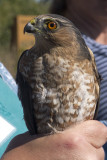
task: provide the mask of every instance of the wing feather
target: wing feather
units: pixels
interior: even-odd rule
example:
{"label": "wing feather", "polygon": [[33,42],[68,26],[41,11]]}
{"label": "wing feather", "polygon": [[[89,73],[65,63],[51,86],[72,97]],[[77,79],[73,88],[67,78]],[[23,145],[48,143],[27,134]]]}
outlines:
{"label": "wing feather", "polygon": [[97,99],[97,104],[95,112],[94,119],[96,119],[98,113],[99,103],[99,99],[100,95],[99,97],[100,93],[100,85],[101,77],[97,70],[96,65],[95,58],[93,53],[90,48],[88,48],[92,61],[93,68],[97,81],[95,84],[96,90],[97,92],[96,93],[98,98]]}
{"label": "wing feather", "polygon": [[16,82],[18,85],[18,94],[19,98],[21,101],[23,108],[24,114],[24,118],[28,129],[31,135],[32,134],[36,134],[37,132],[36,124],[34,116],[33,112],[34,114],[33,108],[33,104],[31,96],[32,94],[32,90],[28,83],[26,82],[19,70],[19,64],[22,57],[23,55],[24,57],[24,53],[25,55],[27,51],[24,51],[20,58],[18,62],[17,73],[16,78]]}

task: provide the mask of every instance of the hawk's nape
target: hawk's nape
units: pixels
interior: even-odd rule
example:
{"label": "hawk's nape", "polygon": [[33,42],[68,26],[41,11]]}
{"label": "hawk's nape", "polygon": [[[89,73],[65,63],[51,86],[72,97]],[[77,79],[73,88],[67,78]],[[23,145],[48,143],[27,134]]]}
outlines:
{"label": "hawk's nape", "polygon": [[65,129],[78,122],[95,118],[98,108],[100,79],[97,70],[93,55],[93,53],[89,50],[81,36],[79,30],[74,26],[72,22],[62,16],[49,14],[47,15],[41,15],[32,20],[25,26],[24,31],[32,34],[35,36],[36,42],[34,46],[30,49],[24,52],[20,58],[18,63],[17,76],[18,91],[20,100],[21,100],[24,112],[24,117],[27,126],[31,134],[43,134],[61,131]]}

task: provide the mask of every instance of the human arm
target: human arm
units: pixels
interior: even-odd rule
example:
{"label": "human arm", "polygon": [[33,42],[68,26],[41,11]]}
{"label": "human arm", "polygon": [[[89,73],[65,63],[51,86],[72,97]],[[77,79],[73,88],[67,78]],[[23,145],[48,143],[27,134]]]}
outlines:
{"label": "human arm", "polygon": [[48,160],[74,160],[91,160],[89,159],[96,160],[104,160],[104,152],[102,148],[102,146],[107,140],[107,129],[104,125],[97,121],[88,121],[81,123],[61,133],[56,134],[48,136],[45,136],[41,138],[35,139],[10,151],[3,155],[5,156],[1,158],[3,159],[1,160],[18,160],[18,159],[22,160],[26,159],[27,160],[43,160],[41,159]]}

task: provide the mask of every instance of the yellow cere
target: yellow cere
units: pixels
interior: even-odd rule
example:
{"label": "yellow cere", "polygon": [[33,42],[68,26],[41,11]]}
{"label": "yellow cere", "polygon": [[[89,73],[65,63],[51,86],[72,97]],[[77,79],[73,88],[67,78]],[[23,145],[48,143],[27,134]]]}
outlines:
{"label": "yellow cere", "polygon": [[29,22],[33,25],[35,24],[35,19],[33,19]]}

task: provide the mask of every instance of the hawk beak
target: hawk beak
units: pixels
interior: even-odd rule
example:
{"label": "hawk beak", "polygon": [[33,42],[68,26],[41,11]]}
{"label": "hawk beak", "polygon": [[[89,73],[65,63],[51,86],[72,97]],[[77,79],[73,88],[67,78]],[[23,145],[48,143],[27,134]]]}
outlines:
{"label": "hawk beak", "polygon": [[25,32],[30,33],[34,33],[35,31],[35,29],[33,25],[29,22],[30,23],[26,24],[25,28],[24,26],[24,35],[25,33]]}

